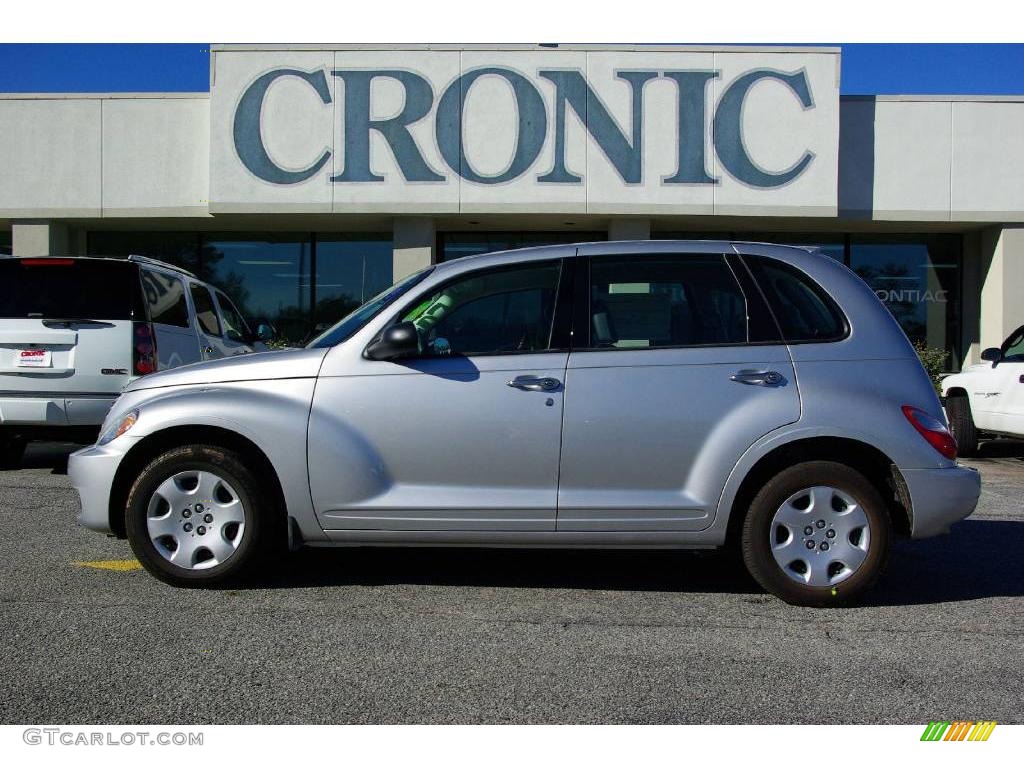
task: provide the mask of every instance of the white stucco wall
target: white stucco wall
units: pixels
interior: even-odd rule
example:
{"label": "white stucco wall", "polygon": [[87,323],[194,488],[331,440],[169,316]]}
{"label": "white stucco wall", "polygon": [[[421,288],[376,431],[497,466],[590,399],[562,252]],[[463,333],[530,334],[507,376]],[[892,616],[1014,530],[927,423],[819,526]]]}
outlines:
{"label": "white stucco wall", "polygon": [[208,135],[209,131],[209,100],[204,98],[170,99],[139,98],[135,99],[106,99],[102,101],[102,204],[104,216],[193,216],[206,214],[208,209],[209,167]]}
{"label": "white stucco wall", "polygon": [[0,99],[0,216],[9,218],[88,217],[101,215],[101,100],[91,98],[65,97],[40,99],[24,98]]}
{"label": "white stucco wall", "polygon": [[154,95],[112,94],[88,96],[28,95],[0,96],[0,218],[46,219],[133,216],[192,216],[208,214],[209,166],[209,98],[205,95],[158,94]]}
{"label": "white stucco wall", "polygon": [[1024,221],[1024,97],[892,97],[846,99],[842,100],[842,128],[850,133],[842,138],[844,161],[840,168],[840,216],[844,215],[842,201],[853,201],[847,214],[878,220],[906,221],[1015,222]]}
{"label": "white stucco wall", "polygon": [[[837,99],[838,54],[833,51],[673,49],[496,47],[322,50],[307,45],[291,51],[222,47],[214,49],[213,94],[0,95],[0,219],[53,219],[115,217],[190,217],[224,213],[356,213],[413,216],[477,213],[658,216],[671,215],[817,216],[915,222],[930,221],[1013,223],[1024,221],[1024,98],[948,97],[893,97]],[[676,85],[662,77],[644,86],[644,181],[626,185],[570,109],[566,119],[566,165],[585,180],[579,184],[538,185],[535,179],[553,163],[552,127],[529,173],[496,186],[466,182],[444,165],[432,131],[433,112],[410,128],[427,164],[446,173],[444,183],[405,183],[383,138],[371,131],[372,167],[387,178],[384,183],[332,184],[328,178],[342,167],[344,88],[332,81],[332,103],[324,104],[303,82],[282,80],[268,93],[262,112],[268,151],[283,166],[300,169],[325,150],[333,154],[323,172],[301,184],[283,187],[257,180],[240,164],[229,127],[240,95],[254,76],[283,65],[309,71],[342,67],[411,69],[430,81],[437,97],[459,74],[478,66],[504,66],[529,76],[544,101],[549,123],[554,119],[554,85],[535,75],[542,68],[582,70],[619,126],[630,132],[630,88],[614,74],[620,70],[710,69],[719,73],[707,89],[705,128],[710,131],[714,108],[727,84],[753,67],[806,72],[815,100],[814,110],[803,110],[783,84],[766,80],[752,89],[743,109],[744,141],[749,154],[764,166],[786,167],[808,148],[815,156],[807,172],[788,185],[770,190],[752,188],[724,173],[711,143],[705,148],[709,173],[721,180],[717,185],[664,185],[662,180],[676,165]],[[466,152],[486,171],[499,170],[512,151],[514,111],[508,88],[499,80],[477,80],[465,123]],[[373,92],[373,117],[386,118],[402,107],[402,89],[382,79]]]}

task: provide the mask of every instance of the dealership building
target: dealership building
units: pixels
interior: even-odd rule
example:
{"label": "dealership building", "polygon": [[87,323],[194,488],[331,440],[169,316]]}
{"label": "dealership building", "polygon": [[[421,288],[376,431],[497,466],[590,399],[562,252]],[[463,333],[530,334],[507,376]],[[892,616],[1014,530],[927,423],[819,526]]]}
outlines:
{"label": "dealership building", "polygon": [[139,253],[178,264],[223,287],[250,316],[270,318],[290,340],[299,341],[405,275],[430,264],[475,253],[537,244],[614,239],[740,239],[821,246],[823,257],[842,260],[870,284],[914,341],[948,350],[951,371],[1024,324],[1024,96],[840,96],[839,48],[660,46],[221,46],[210,49],[210,93],[0,94],[0,252],[17,256]]}

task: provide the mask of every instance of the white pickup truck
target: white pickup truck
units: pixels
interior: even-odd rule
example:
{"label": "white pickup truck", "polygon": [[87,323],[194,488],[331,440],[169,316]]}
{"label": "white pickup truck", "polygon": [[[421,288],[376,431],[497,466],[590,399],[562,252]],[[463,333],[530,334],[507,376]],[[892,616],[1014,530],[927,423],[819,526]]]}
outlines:
{"label": "white pickup truck", "polygon": [[941,384],[951,428],[957,440],[959,455],[969,457],[977,452],[979,436],[983,434],[1024,438],[1024,325],[1012,332],[999,348],[987,348],[981,354],[982,363],[966,366],[961,373],[945,377]]}

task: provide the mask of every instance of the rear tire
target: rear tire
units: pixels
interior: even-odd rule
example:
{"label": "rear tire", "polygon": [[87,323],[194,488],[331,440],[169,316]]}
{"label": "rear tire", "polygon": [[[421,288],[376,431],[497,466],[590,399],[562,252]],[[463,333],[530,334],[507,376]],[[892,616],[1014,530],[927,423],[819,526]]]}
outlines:
{"label": "rear tire", "polygon": [[963,457],[971,457],[976,455],[978,450],[978,437],[968,397],[964,395],[947,396],[946,403],[946,410],[950,423],[951,430],[957,442],[958,454]]}
{"label": "rear tire", "polygon": [[28,443],[27,439],[18,437],[0,437],[0,469],[16,469],[20,467],[24,453]]}
{"label": "rear tire", "polygon": [[744,561],[751,575],[765,589],[790,604],[818,607],[847,605],[857,600],[871,588],[883,571],[888,558],[891,535],[891,520],[881,496],[869,480],[851,467],[831,461],[811,461],[792,466],[773,477],[754,498],[742,528],[741,547]]}
{"label": "rear tire", "polygon": [[147,465],[131,487],[126,504],[125,529],[131,548],[142,565],[155,577],[171,585],[185,587],[215,587],[242,582],[253,573],[279,541],[279,526],[273,523],[283,512],[275,508],[275,495],[258,475],[247,467],[244,457],[233,451],[212,445],[189,445],[166,451]]}

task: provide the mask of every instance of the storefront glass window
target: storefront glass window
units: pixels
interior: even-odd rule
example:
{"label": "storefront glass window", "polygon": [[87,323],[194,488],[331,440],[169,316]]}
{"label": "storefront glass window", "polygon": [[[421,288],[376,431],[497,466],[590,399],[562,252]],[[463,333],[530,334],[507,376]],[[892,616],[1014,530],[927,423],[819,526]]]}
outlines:
{"label": "storefront glass window", "polygon": [[87,254],[98,256],[117,256],[140,255],[159,260],[195,273],[199,270],[198,254],[199,238],[195,232],[151,232],[121,231],[96,231],[87,233]]}
{"label": "storefront glass window", "polygon": [[210,234],[203,242],[200,276],[222,289],[249,321],[269,320],[286,340],[295,344],[310,334],[311,266],[311,236],[288,234],[230,235]]}
{"label": "storefront glass window", "polygon": [[851,236],[849,266],[868,283],[898,321],[912,342],[947,350],[951,354],[946,364],[947,370],[959,370],[962,360],[960,348],[961,256],[960,236],[875,237]]}
{"label": "storefront glass window", "polygon": [[297,345],[313,335],[315,330],[327,328],[365,301],[392,284],[392,243],[389,234],[370,234],[139,232],[95,231],[88,234],[87,251],[90,255],[125,256],[136,253],[187,269],[224,291],[250,323],[265,319],[276,326],[284,341]]}
{"label": "storefront glass window", "polygon": [[583,242],[602,241],[607,239],[607,232],[551,231],[553,232],[453,232],[443,233],[440,237],[439,262],[472,255],[534,246]]}
{"label": "storefront glass window", "polygon": [[833,235],[825,233],[786,233],[774,232],[772,233],[753,233],[745,234],[739,238],[745,241],[813,247],[819,248],[823,254],[841,263],[845,260],[845,244],[843,235]]}
{"label": "storefront glass window", "polygon": [[316,333],[328,328],[366,301],[393,284],[393,263],[392,242],[389,236],[343,235],[318,234],[316,238],[316,300],[314,310],[314,324]]}
{"label": "storefront glass window", "polygon": [[714,231],[700,230],[688,231],[674,230],[672,231],[657,231],[651,233],[651,238],[655,240],[700,240],[727,241],[733,239],[733,233],[729,231]]}

